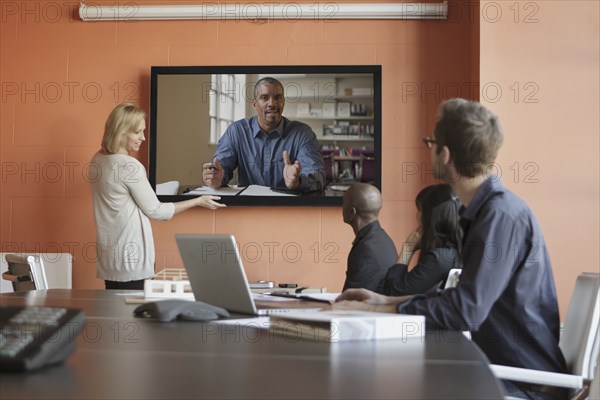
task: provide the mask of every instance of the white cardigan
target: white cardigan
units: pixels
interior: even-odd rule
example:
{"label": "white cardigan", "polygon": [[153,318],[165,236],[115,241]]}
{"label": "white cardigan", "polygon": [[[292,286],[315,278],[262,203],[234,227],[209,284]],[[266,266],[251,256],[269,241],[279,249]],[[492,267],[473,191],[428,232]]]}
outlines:
{"label": "white cardigan", "polygon": [[128,155],[118,154],[107,155],[96,153],[92,159],[88,178],[91,184],[96,232],[97,256],[96,254],[97,277],[104,280],[123,281],[146,279],[154,275],[155,253],[151,225],[149,219],[168,220],[174,215],[175,207],[173,203],[160,203],[149,183],[144,166],[136,159]]}

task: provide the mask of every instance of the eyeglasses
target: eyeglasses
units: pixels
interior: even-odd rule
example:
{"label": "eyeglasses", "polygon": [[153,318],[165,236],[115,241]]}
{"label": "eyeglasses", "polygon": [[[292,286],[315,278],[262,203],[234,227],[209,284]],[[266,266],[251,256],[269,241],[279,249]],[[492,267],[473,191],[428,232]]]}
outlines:
{"label": "eyeglasses", "polygon": [[422,140],[424,144],[425,144],[427,148],[431,149],[435,143],[437,143],[438,142],[434,139],[429,137],[424,137]]}

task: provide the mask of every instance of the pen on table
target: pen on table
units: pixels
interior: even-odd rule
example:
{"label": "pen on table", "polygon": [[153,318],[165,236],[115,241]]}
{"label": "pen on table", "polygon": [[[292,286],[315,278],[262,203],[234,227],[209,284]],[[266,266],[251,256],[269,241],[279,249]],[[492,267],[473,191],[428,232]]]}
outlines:
{"label": "pen on table", "polygon": [[191,191],[199,189],[201,187],[191,188],[193,187],[189,187],[185,189],[184,189],[182,193],[185,194],[190,192]]}

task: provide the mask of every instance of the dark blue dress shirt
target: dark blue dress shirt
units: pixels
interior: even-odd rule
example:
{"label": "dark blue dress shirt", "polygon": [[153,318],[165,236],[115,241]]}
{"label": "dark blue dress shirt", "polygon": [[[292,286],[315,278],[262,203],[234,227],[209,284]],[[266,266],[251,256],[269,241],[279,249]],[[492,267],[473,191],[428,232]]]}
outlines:
{"label": "dark blue dress shirt", "polygon": [[253,184],[279,189],[286,189],[283,174],[284,164],[282,151],[287,150],[292,164],[297,160],[301,163],[300,191],[313,191],[323,189],[325,178],[325,168],[319,143],[315,134],[309,126],[299,121],[291,121],[284,117],[277,129],[267,133],[262,131],[258,124],[257,116],[247,119],[239,120],[230,125],[220,140],[214,157],[218,158],[224,170],[223,186],[231,180],[234,170],[238,168],[238,186],[245,186]]}
{"label": "dark blue dress shirt", "polygon": [[409,301],[398,306],[398,312],[425,315],[428,328],[467,330],[472,331],[472,337],[492,363],[555,372],[566,372],[565,360],[558,345],[559,333],[559,313],[550,260],[540,227],[526,203],[504,187],[497,177],[490,177],[479,189],[469,205],[461,210],[461,225],[464,231],[463,258],[463,270],[457,287],[446,290],[433,297],[416,296]]}

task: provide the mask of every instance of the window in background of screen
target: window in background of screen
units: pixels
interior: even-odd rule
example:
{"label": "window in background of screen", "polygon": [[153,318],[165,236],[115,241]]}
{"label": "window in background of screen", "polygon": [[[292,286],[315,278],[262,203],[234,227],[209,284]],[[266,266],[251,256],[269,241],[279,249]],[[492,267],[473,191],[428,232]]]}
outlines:
{"label": "window in background of screen", "polygon": [[209,93],[210,137],[210,144],[216,144],[230,124],[237,120],[244,118],[246,114],[246,103],[240,96],[246,84],[246,75],[240,74],[213,74],[211,77],[211,87]]}

